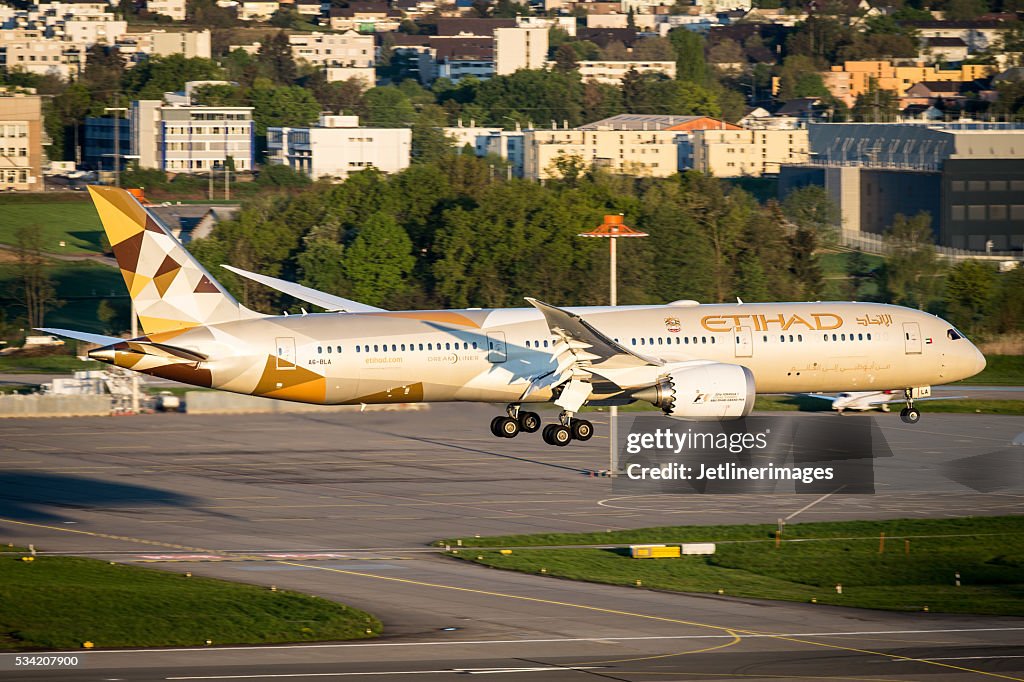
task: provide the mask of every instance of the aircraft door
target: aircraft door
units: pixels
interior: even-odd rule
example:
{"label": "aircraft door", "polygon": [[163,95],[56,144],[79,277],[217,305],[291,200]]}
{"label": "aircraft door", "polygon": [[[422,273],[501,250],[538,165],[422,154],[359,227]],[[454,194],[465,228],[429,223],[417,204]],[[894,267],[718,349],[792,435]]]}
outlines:
{"label": "aircraft door", "polygon": [[278,337],[275,339],[276,347],[276,369],[281,370],[286,370],[295,369],[296,364],[295,337]]}
{"label": "aircraft door", "polygon": [[922,342],[921,338],[920,327],[918,323],[904,323],[903,326],[905,338],[905,354],[918,354],[922,353]]}
{"label": "aircraft door", "polygon": [[747,326],[735,328],[733,333],[734,341],[735,357],[752,357],[752,335],[751,328]]}
{"label": "aircraft door", "polygon": [[507,353],[505,335],[503,332],[487,332],[488,348],[488,361],[492,363],[501,363],[507,361]]}

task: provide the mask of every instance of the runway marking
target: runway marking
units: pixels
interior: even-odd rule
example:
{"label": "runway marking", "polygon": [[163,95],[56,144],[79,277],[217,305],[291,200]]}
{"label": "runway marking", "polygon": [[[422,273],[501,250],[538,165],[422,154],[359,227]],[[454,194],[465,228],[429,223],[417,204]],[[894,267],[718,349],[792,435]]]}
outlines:
{"label": "runway marking", "polygon": [[[524,644],[587,642],[599,643],[635,641],[722,639],[732,637],[726,634],[701,634],[697,635],[663,635],[611,637],[601,636],[574,638],[515,639],[509,640],[463,640],[408,642],[366,642],[315,644],[205,647],[107,649],[90,651],[74,650],[45,652],[52,655],[67,654],[98,656],[111,654],[203,652],[266,651],[298,649],[369,648],[399,647],[476,646]],[[772,634],[745,634],[746,639],[786,637],[815,637],[908,634],[975,633],[1024,631],[1024,628],[966,628],[962,629],[829,632],[782,633]],[[0,652],[0,658],[20,655],[24,652]]]}
{"label": "runway marking", "polygon": [[923,660],[935,661],[952,660],[974,660],[979,659],[983,660],[1004,659],[1024,658],[1024,655],[1000,655],[996,656],[974,656],[952,657],[944,657],[924,659]]}
{"label": "runway marking", "polygon": [[675,657],[693,654],[705,653],[729,647],[742,642],[741,638],[729,629],[727,632],[734,638],[730,641],[719,645],[681,652],[648,656],[612,660],[590,661],[577,664],[578,665],[591,665],[645,661]]}
{"label": "runway marking", "polygon": [[797,516],[801,513],[811,508],[830,497],[834,493],[830,492],[830,493],[825,494],[784,518],[786,522]]}
{"label": "runway marking", "polygon": [[419,581],[407,578],[400,578],[322,566],[314,566],[281,560],[280,564],[380,580],[476,594],[501,598],[575,608],[591,611],[693,626],[723,631],[727,633],[749,635],[759,634],[768,638],[851,652],[884,657],[892,660],[914,662],[957,670],[997,678],[1024,682],[1024,678],[1014,677],[931,660],[908,657],[900,655],[803,639],[772,633],[755,631],[644,614],[533,597],[481,590],[472,588]]}
{"label": "runway marking", "polygon": [[219,551],[149,540],[127,536],[122,536],[102,533],[27,522],[4,518],[0,518],[0,523],[10,524],[58,531],[120,541],[124,541],[170,548],[214,554],[223,554]]}
{"label": "runway marking", "polygon": [[304,673],[258,674],[209,676],[187,676],[167,677],[166,680],[215,680],[238,679],[290,678],[299,677],[358,676],[429,674],[500,674],[530,672],[536,672],[598,669],[597,666],[545,666],[541,667],[507,668],[455,668],[440,670],[384,671]]}

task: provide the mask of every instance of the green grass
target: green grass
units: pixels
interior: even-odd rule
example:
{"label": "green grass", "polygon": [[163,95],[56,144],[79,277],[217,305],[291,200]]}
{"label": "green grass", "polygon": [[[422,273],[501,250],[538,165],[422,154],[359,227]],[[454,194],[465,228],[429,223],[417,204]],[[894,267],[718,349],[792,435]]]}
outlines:
{"label": "green grass", "polygon": [[1024,385],[1024,356],[1016,355],[986,355],[987,366],[983,371],[974,377],[958,382],[953,385],[962,384],[987,385]]}
{"label": "green grass", "polygon": [[[592,582],[635,586],[638,579],[644,588],[681,592],[722,593],[732,596],[823,603],[877,609],[913,611],[927,607],[934,612],[1024,615],[1024,517],[980,517],[976,518],[809,523],[787,526],[782,547],[775,548],[773,525],[694,526],[654,528],[598,533],[463,538],[457,558],[499,568]],[[573,545],[677,543],[691,541],[716,541],[716,555],[637,561],[621,548],[514,549],[511,555],[474,547],[515,547]],[[879,553],[879,535],[886,533],[885,552]],[[960,572],[963,586],[955,587],[955,573]],[[843,585],[843,595],[837,594],[834,585]],[[910,554],[905,554],[905,540],[910,541]],[[457,538],[443,541],[455,547]]]}
{"label": "green grass", "polygon": [[[101,238],[103,231],[97,213],[90,202],[48,202],[42,203],[14,203],[3,205],[4,218],[0,223],[0,244],[13,245],[17,243],[16,230],[23,225],[39,225],[43,236],[41,247],[46,252],[64,254],[101,253]],[[59,244],[62,239],[66,244],[63,248]]]}
{"label": "green grass", "polygon": [[102,363],[91,361],[82,361],[72,355],[24,356],[13,355],[11,356],[0,356],[0,375],[5,373],[22,374],[30,374],[35,373],[46,374],[98,369],[103,367]]}
{"label": "green grass", "polygon": [[288,591],[273,592],[264,587],[182,575],[82,558],[38,556],[31,564],[9,555],[0,557],[0,649],[56,649],[77,648],[87,640],[99,647],[202,646],[208,638],[215,644],[253,644],[358,639],[378,635],[383,627],[376,618],[359,610],[316,597]]}
{"label": "green grass", "polygon": [[[101,300],[108,299],[118,312],[118,316],[111,325],[115,330],[128,328],[130,305],[123,278],[117,269],[90,261],[78,262],[52,261],[47,270],[56,283],[57,297],[65,303],[61,306],[48,312],[45,319],[46,326],[72,329],[103,334],[108,331],[97,318],[97,309]],[[7,320],[12,321],[24,314],[13,298],[17,283],[17,267],[10,263],[2,263],[0,267],[0,305],[4,308]]]}
{"label": "green grass", "polygon": [[[988,399],[969,399],[928,401],[920,403],[920,409],[926,413],[974,413],[1004,415],[1024,415],[1024,400],[999,399],[989,400]],[[788,411],[823,412],[831,410],[831,404],[825,400],[807,396],[767,395],[758,395],[753,410],[766,411]],[[889,408],[896,413],[902,408],[902,404],[896,403]]]}

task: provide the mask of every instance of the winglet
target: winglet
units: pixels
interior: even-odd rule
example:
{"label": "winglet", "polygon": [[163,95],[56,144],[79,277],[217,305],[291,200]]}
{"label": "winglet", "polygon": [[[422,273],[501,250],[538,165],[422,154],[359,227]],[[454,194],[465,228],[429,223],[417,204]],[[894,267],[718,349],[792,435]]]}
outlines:
{"label": "winglet", "polygon": [[222,267],[238,275],[257,282],[301,300],[333,312],[341,311],[355,313],[378,312],[386,312],[384,309],[364,304],[323,292],[292,282],[248,271],[232,266],[223,263]]}

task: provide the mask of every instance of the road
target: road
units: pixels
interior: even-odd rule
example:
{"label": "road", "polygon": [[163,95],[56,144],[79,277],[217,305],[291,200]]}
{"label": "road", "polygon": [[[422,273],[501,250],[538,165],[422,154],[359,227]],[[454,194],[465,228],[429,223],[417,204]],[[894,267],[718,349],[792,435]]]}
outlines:
{"label": "road", "polygon": [[[764,602],[719,595],[679,595],[502,572],[445,558],[428,546],[435,538],[527,532],[617,529],[655,525],[907,517],[1024,513],[1024,484],[982,494],[942,478],[942,462],[999,451],[1024,429],[1024,419],[981,415],[927,415],[914,427],[891,415],[877,417],[896,456],[878,471],[879,492],[871,496],[837,495],[818,500],[800,496],[639,496],[611,494],[609,480],[589,474],[606,466],[607,444],[600,419],[595,440],[561,449],[544,446],[538,437],[496,440],[485,429],[493,407],[437,406],[428,412],[211,416],[165,415],[0,421],[0,539],[60,553],[74,553],[310,592],[374,612],[385,622],[385,636],[372,642],[274,647],[221,647],[214,632],[208,649],[76,652],[82,665],[74,669],[17,670],[11,654],[0,654],[0,677],[7,679],[273,679],[348,677],[452,679],[469,674],[491,674],[521,679],[714,680],[842,679],[913,680],[1024,679],[1024,618],[878,612],[805,604]],[[841,419],[832,414],[807,414],[799,419]]]}

